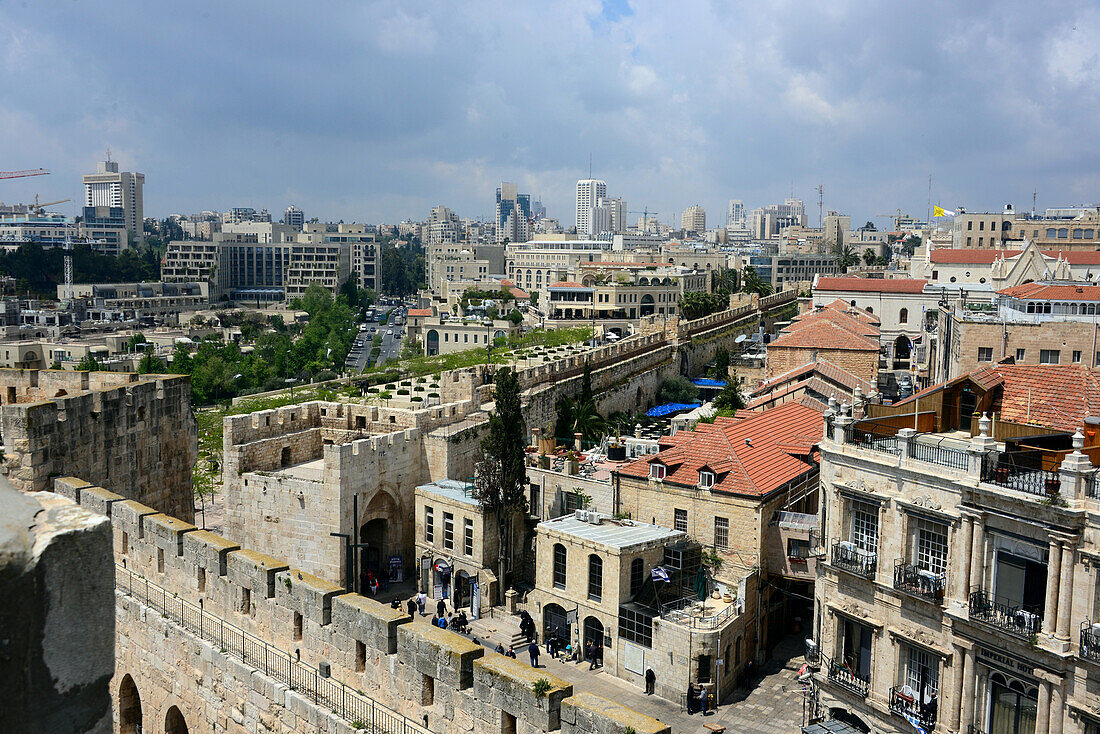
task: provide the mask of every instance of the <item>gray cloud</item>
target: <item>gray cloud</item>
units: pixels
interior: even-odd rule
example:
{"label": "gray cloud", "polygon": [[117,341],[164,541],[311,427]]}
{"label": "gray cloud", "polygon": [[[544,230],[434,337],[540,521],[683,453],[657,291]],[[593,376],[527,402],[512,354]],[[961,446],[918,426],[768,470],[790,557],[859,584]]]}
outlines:
{"label": "gray cloud", "polygon": [[464,3],[50,3],[0,4],[0,120],[6,132],[0,148],[4,168],[50,167],[51,178],[4,182],[0,199],[79,195],[79,178],[110,146],[122,163],[147,173],[146,208],[151,215],[246,204],[278,211],[293,201],[313,216],[374,221],[421,218],[438,202],[469,216],[490,214],[494,188],[503,178],[544,197],[551,214],[571,223],[573,185],[593,155],[595,171],[636,210],[648,206],[669,221],[692,202],[705,204],[710,221],[720,221],[729,197],[760,206],[793,193],[810,201],[817,183],[825,186],[826,204],[861,220],[898,208],[924,213],[930,172],[937,202],[979,209],[1027,203],[1037,187],[1041,206],[1096,201],[1100,154],[1093,121],[1100,110],[1100,57],[1092,40],[1100,33],[1100,9],[1079,3],[799,3],[652,2],[504,4],[476,0]]}

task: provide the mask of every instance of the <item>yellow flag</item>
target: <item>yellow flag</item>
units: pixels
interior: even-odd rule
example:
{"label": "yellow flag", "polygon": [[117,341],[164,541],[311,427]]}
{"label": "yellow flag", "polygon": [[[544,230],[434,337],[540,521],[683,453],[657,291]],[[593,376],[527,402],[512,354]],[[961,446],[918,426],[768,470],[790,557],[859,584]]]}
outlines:
{"label": "yellow flag", "polygon": [[947,210],[937,205],[933,206],[933,217],[944,217],[955,216],[956,213],[953,211]]}

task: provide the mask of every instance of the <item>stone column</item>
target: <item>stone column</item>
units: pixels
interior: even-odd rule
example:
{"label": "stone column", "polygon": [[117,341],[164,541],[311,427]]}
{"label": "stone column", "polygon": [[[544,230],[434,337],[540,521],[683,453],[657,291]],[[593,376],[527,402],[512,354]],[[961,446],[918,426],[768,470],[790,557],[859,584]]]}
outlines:
{"label": "stone column", "polygon": [[[969,587],[978,586],[984,588],[985,546],[984,517],[976,517],[974,523],[972,537],[969,582]],[[970,593],[968,587],[966,595]]]}
{"label": "stone column", "polygon": [[1062,734],[1065,713],[1063,687],[1063,683],[1060,682],[1053,685],[1051,689],[1050,715],[1049,734]]}
{"label": "stone column", "polygon": [[1035,734],[1049,734],[1050,712],[1051,686],[1049,681],[1044,678],[1040,680],[1037,707],[1037,717],[1035,727]]}
{"label": "stone column", "polygon": [[961,693],[958,703],[959,715],[959,729],[974,722],[974,700],[976,673],[975,654],[973,648],[969,648],[964,651]]}
{"label": "stone column", "polygon": [[1061,560],[1062,554],[1059,540],[1052,535],[1049,540],[1048,561],[1048,570],[1046,596],[1042,626],[1043,632],[1052,636],[1056,633]]}
{"label": "stone column", "polygon": [[1060,639],[1069,640],[1071,619],[1075,548],[1072,541],[1063,541],[1062,546],[1062,552],[1060,573],[1056,637]]}
{"label": "stone column", "polygon": [[967,561],[973,542],[975,519],[968,515],[963,515],[961,521],[962,525],[960,529],[960,540],[957,544],[955,575],[955,594],[966,605],[970,589],[970,565]]}
{"label": "stone column", "polygon": [[947,727],[952,731],[958,732],[961,728],[960,721],[962,717],[962,704],[964,700],[962,693],[964,682],[964,671],[965,659],[967,652],[960,647],[955,646],[952,693],[954,699],[950,708],[950,719]]}

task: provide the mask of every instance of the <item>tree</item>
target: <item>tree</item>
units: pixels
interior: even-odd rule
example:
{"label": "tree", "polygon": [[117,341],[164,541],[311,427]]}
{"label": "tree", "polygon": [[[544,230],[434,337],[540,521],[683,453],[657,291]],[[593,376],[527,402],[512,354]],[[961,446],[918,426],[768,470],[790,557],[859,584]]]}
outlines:
{"label": "tree", "polygon": [[532,291],[530,294],[530,302],[533,307],[537,307],[538,302],[539,298],[539,291]]}
{"label": "tree", "polygon": [[726,385],[714,401],[714,407],[720,411],[735,411],[744,408],[745,404],[736,377],[731,375]]}
{"label": "tree", "polygon": [[754,266],[745,266],[742,278],[742,291],[748,293],[755,293],[761,296],[770,295],[775,291],[771,284],[760,277]]}
{"label": "tree", "polygon": [[866,266],[870,266],[874,264],[877,258],[877,256],[873,248],[866,248],[863,254],[863,260]]}
{"label": "tree", "polygon": [[865,231],[877,231],[876,226],[871,221],[867,221],[861,229]]}
{"label": "tree", "polygon": [[715,363],[712,374],[717,379],[724,380],[728,379],[728,372],[730,357],[728,350],[723,347],[718,347],[715,356]]}
{"label": "tree", "polygon": [[94,356],[87,354],[80,360],[75,369],[78,371],[99,371],[103,370],[103,366],[98,362]]}
{"label": "tree", "polygon": [[660,385],[657,395],[658,404],[673,403],[688,403],[697,402],[699,395],[699,389],[690,381],[681,376],[664,380]]}
{"label": "tree", "polygon": [[833,249],[833,253],[837,259],[837,264],[841,271],[846,273],[849,267],[857,263],[858,259],[854,251],[850,245],[845,245],[838,242]]}
{"label": "tree", "polygon": [[522,322],[523,318],[521,313],[517,309],[513,308],[508,314],[506,318],[512,323],[517,326]]}
{"label": "tree", "polygon": [[498,572],[499,603],[503,603],[503,594],[508,585],[507,573],[512,564],[513,535],[517,521],[527,509],[526,495],[527,479],[525,462],[526,442],[526,428],[520,404],[518,379],[509,368],[503,368],[495,374],[494,407],[489,417],[488,434],[481,446],[485,458],[476,465],[474,495],[483,509],[496,515],[499,535]]}
{"label": "tree", "polygon": [[139,362],[137,370],[139,374],[163,374],[167,372],[167,367],[164,362],[154,354],[152,349],[148,348]]}

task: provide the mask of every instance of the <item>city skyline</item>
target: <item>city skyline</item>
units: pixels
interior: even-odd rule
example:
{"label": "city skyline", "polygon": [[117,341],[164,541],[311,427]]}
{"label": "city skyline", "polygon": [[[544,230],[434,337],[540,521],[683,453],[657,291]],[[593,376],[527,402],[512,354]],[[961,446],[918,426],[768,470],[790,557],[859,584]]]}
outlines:
{"label": "city skyline", "polygon": [[[279,212],[292,203],[323,220],[420,221],[439,203],[464,216],[491,219],[495,186],[510,180],[546,203],[548,214],[572,226],[576,181],[592,173],[636,210],[647,208],[674,225],[685,208],[698,202],[718,224],[733,197],[750,209],[794,196],[805,200],[811,225],[816,223],[817,184],[825,185],[825,206],[882,227],[897,208],[922,218],[927,211],[929,174],[933,174],[932,203],[996,212],[1007,202],[1027,211],[1036,189],[1039,207],[1096,203],[1100,146],[1090,132],[1100,65],[1084,41],[1100,31],[1100,11],[1070,3],[1034,8],[1018,3],[913,8],[902,34],[893,8],[771,8],[765,13],[690,4],[675,9],[641,3],[581,3],[542,10],[536,26],[526,5],[504,9],[343,5],[322,16],[291,4],[262,18],[241,7],[179,6],[154,26],[144,17],[85,5],[6,7],[2,12],[9,46],[1,62],[10,75],[35,74],[36,82],[0,91],[0,115],[13,143],[3,156],[5,169],[47,167],[52,177],[5,182],[0,198],[8,203],[42,197],[81,199],[80,179],[111,148],[122,168],[147,174],[146,211],[151,217],[244,205]],[[112,32],[135,40],[105,49],[100,40]],[[289,49],[264,43],[273,36],[297,38]],[[466,48],[457,59],[448,37]],[[507,71],[504,57],[524,61]],[[437,103],[421,101],[430,87]]]}

